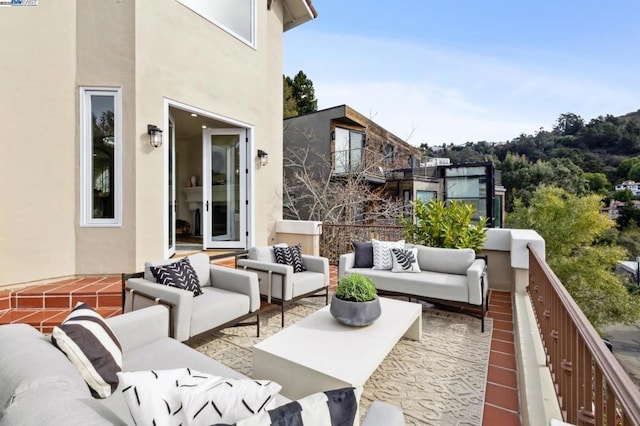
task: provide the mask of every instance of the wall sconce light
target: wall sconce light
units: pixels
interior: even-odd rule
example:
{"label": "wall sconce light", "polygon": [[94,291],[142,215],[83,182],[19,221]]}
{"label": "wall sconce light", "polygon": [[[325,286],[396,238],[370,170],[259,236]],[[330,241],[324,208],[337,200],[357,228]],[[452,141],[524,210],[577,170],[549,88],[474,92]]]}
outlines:
{"label": "wall sconce light", "polygon": [[260,160],[260,165],[262,166],[266,166],[268,163],[268,153],[260,149],[258,149],[257,154]]}
{"label": "wall sconce light", "polygon": [[155,148],[159,148],[162,144],[162,135],[163,131],[161,129],[154,125],[149,124],[148,127],[148,132],[150,145]]}

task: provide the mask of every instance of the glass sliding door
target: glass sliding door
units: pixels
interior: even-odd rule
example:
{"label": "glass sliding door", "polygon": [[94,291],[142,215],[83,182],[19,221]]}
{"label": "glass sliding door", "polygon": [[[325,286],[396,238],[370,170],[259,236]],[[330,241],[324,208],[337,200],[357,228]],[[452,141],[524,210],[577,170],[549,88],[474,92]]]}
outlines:
{"label": "glass sliding door", "polygon": [[246,185],[246,129],[234,128],[232,129],[204,129],[203,134],[203,181],[204,191],[203,198],[204,218],[203,222],[204,248],[246,248],[246,226],[247,208]]}

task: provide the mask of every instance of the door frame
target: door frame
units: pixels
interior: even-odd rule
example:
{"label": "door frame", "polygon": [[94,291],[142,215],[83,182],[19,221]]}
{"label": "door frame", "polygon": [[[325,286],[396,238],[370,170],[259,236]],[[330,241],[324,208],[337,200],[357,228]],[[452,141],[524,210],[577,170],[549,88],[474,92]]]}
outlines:
{"label": "door frame", "polygon": [[[219,128],[203,129],[202,134],[203,161],[202,165],[203,199],[204,206],[203,211],[203,250],[219,248],[246,248],[247,220],[247,210],[248,193],[242,189],[247,187],[246,181],[248,168],[246,164],[247,160],[247,133],[246,129],[239,127]],[[213,186],[211,179],[213,171],[211,137],[216,135],[238,135],[238,148],[240,160],[238,172],[238,192],[239,196],[238,205],[240,216],[238,223],[238,240],[224,239],[217,240],[212,236],[213,200],[214,196],[212,192]],[[229,151],[225,151],[224,169],[227,175],[234,174],[233,165],[228,157]],[[233,232],[233,226],[230,219],[230,212],[227,210],[226,221],[227,236],[230,227]],[[230,188],[227,183],[225,187],[227,206],[230,201]]]}
{"label": "door frame", "polygon": [[[176,108],[201,115],[221,122],[226,124],[230,127],[239,127],[244,129],[248,140],[246,144],[246,166],[248,170],[246,178],[246,198],[249,202],[246,211],[246,230],[248,234],[244,240],[246,249],[254,245],[255,241],[254,222],[255,224],[255,208],[254,204],[255,196],[255,175],[256,161],[253,154],[255,145],[254,136],[254,126],[248,123],[228,117],[172,99],[165,97],[163,98],[164,108],[164,128],[168,130],[169,120],[169,107]],[[163,196],[163,252],[166,258],[170,258],[168,247],[169,232],[168,219],[168,211],[165,207],[168,202],[168,148],[167,144],[163,144],[163,165],[164,163],[163,182],[164,189]]]}

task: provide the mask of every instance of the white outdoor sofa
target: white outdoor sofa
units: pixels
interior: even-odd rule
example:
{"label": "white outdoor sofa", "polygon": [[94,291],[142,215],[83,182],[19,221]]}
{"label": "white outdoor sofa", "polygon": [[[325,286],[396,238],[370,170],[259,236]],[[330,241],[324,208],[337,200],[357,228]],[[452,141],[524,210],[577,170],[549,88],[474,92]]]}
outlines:
{"label": "white outdoor sofa", "polygon": [[487,257],[477,257],[472,249],[448,249],[406,244],[405,248],[418,247],[418,254],[417,259],[421,272],[409,273],[410,272],[397,273],[386,270],[375,270],[371,268],[355,268],[355,253],[342,254],[339,260],[339,280],[346,274],[357,272],[372,279],[380,295],[401,295],[434,302],[445,302],[450,305],[466,306],[480,309],[481,328],[484,333],[484,319],[488,303]]}

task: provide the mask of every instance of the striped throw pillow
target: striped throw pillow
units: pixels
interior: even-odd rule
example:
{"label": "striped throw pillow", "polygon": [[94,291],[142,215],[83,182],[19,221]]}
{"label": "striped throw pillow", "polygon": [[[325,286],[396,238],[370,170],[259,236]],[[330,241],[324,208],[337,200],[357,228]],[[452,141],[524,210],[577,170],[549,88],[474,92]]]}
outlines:
{"label": "striped throw pillow", "polygon": [[357,415],[359,395],[362,391],[352,388],[342,388],[313,394],[268,411],[258,414],[237,422],[235,426],[259,426],[282,425],[313,425],[342,426],[353,425]]}
{"label": "striped throw pillow", "polygon": [[85,303],[78,303],[60,326],[54,327],[52,334],[52,341],[68,358],[76,367],[89,386],[93,396],[99,398],[105,398],[111,395],[118,385],[118,378],[117,373],[121,371],[122,365],[122,348],[116,336],[100,315]]}

